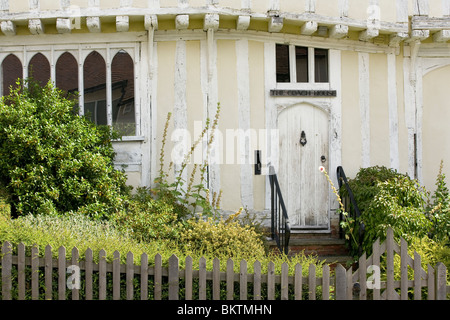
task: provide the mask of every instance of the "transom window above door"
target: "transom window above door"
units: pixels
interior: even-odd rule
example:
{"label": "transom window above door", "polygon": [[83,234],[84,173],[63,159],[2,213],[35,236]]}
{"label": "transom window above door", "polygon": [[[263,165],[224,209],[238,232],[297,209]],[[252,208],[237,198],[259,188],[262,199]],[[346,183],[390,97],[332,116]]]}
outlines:
{"label": "transom window above door", "polygon": [[329,82],[329,68],[328,49],[322,49],[283,44],[276,44],[276,80],[277,84],[321,84]]}

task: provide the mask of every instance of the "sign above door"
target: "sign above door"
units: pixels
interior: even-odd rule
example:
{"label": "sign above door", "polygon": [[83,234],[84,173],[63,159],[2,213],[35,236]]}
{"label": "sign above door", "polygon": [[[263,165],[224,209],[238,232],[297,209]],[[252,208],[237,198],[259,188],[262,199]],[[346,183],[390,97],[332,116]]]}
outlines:
{"label": "sign above door", "polygon": [[336,94],[336,90],[290,90],[276,89],[272,89],[274,90],[270,90],[270,95],[273,96],[294,96],[292,97],[298,96],[319,97],[336,97],[337,93]]}

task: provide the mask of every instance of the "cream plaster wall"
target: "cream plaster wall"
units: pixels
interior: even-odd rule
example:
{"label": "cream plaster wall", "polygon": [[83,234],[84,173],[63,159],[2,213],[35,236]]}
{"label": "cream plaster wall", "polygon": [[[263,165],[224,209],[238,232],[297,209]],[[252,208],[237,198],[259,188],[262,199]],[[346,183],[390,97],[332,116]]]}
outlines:
{"label": "cream plaster wall", "polygon": [[[201,84],[201,45],[200,41],[186,41],[186,72],[188,80],[186,84],[187,123],[187,128],[191,138],[191,145],[200,137],[201,131],[205,125],[205,110],[203,100],[203,94]],[[192,171],[194,167],[194,162],[200,164],[203,158],[202,149],[202,143],[200,143],[196,149],[195,153],[192,158],[191,164],[188,167],[188,172],[187,179],[190,179]],[[194,185],[200,183],[200,173],[198,169],[195,175]]]}
{"label": "cream plaster wall", "polygon": [[285,12],[301,12],[305,10],[305,0],[292,1],[286,0],[281,0],[280,3],[280,11]]}
{"label": "cream plaster wall", "polygon": [[358,171],[362,164],[361,161],[362,145],[361,136],[361,125],[359,105],[358,62],[358,53],[351,51],[342,51],[341,55],[342,65],[342,81],[341,85],[342,89],[342,164],[348,177],[354,177]]}
{"label": "cream plaster wall", "polygon": [[434,186],[439,167],[440,161],[444,159],[444,172],[448,178],[450,175],[450,147],[448,131],[450,116],[450,101],[448,97],[450,78],[450,66],[445,66],[426,74],[423,79],[423,120],[422,124],[423,132],[423,165],[422,167],[425,187],[429,190],[435,190]]}
{"label": "cream plaster wall", "polygon": [[[224,209],[231,210],[238,210],[241,205],[241,188],[240,167],[236,161],[239,149],[239,143],[237,137],[234,138],[234,142],[227,140],[227,130],[234,130],[239,128],[238,117],[236,59],[236,45],[234,40],[217,40],[217,68],[218,90],[218,100],[221,106],[221,112],[219,122],[219,129],[223,137],[223,143],[222,164],[220,167],[220,172],[221,190],[223,190],[222,201],[221,205]],[[229,152],[234,152],[234,161],[230,164],[226,162],[230,156]],[[234,151],[227,148],[227,142],[234,146]]]}
{"label": "cream plaster wall", "polygon": [[[157,140],[157,168],[159,171],[159,160],[164,128],[168,112],[173,112],[174,102],[174,87],[176,42],[172,41],[166,42],[158,42],[157,45],[158,69],[157,78],[157,116],[156,114],[157,122],[156,134]],[[172,132],[174,127],[172,119],[169,126],[167,140],[165,150],[165,168],[166,172],[171,159],[171,151],[173,148],[173,143],[170,141]]]}
{"label": "cream plaster wall", "polygon": [[380,54],[371,54],[370,57],[369,73],[370,95],[370,164],[390,167],[390,156],[389,121],[388,99],[387,94],[388,90],[387,67],[387,59],[386,55]]}

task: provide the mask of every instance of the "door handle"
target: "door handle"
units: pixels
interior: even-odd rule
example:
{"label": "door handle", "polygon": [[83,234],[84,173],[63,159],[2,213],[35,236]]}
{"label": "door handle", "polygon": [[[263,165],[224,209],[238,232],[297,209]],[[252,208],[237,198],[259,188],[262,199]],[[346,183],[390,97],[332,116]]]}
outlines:
{"label": "door handle", "polygon": [[326,162],[326,158],[325,155],[322,155],[321,158],[321,162],[324,163]]}

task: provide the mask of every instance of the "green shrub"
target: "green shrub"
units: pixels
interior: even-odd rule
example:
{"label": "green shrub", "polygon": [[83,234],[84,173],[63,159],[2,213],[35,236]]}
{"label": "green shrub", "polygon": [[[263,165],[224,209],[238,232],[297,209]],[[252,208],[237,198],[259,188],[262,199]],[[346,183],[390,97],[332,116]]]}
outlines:
{"label": "green shrub", "polygon": [[64,98],[62,92],[52,86],[50,82],[43,88],[33,81],[29,81],[23,86],[19,80],[16,89],[12,89],[9,95],[1,98],[0,103],[0,182],[6,190],[13,217],[29,214],[51,214],[75,211],[97,218],[104,218],[121,207],[123,198],[129,191],[124,173],[114,169],[113,160],[115,154],[111,142],[115,136],[108,127],[95,125],[83,117],[80,117],[73,112],[76,102]]}
{"label": "green shrub", "polygon": [[148,189],[144,188],[138,188],[137,192],[127,201],[124,209],[114,214],[112,219],[117,225],[119,229],[127,232],[137,240],[148,242],[160,239],[178,239],[183,228],[183,225],[174,212],[173,207],[162,200],[157,200],[153,199]]}
{"label": "green shrub", "polygon": [[[413,236],[408,245],[408,255],[414,258],[414,254],[417,253],[421,258],[421,265],[424,271],[428,272],[428,265],[434,268],[438,262],[442,262],[447,268],[447,270],[450,268],[450,248],[443,241],[435,241],[427,237],[419,237]],[[401,279],[401,257],[398,255],[394,255],[394,277],[397,281]],[[382,281],[386,281],[386,259],[384,258],[381,262],[381,269]],[[407,268],[408,276],[410,280],[414,279],[414,272],[412,267]],[[427,300],[428,288],[422,288],[422,300]],[[409,299],[414,299],[414,291],[411,287],[408,292]],[[450,285],[450,274],[447,272],[447,285]]]}
{"label": "green shrub", "polygon": [[206,254],[229,257],[239,257],[243,259],[247,259],[254,256],[263,256],[265,253],[264,245],[259,234],[255,232],[254,228],[247,225],[243,226],[236,220],[243,209],[232,215],[226,220],[222,220],[215,222],[213,218],[209,216],[206,220],[200,219],[194,219],[188,220],[188,224],[187,229],[182,233],[181,241],[190,249],[206,253]]}
{"label": "green shrub", "polygon": [[[425,190],[420,186],[416,180],[412,180],[406,175],[401,174],[392,169],[376,166],[374,167],[362,168],[354,179],[348,180],[361,213],[360,218],[353,222],[353,226],[349,227],[353,234],[352,237],[358,239],[360,222],[364,223],[365,229],[362,244],[363,250],[370,254],[373,242],[379,237],[382,242],[385,238],[387,227],[392,227],[396,238],[402,237],[409,242],[413,234],[420,237],[427,235],[431,227],[431,223],[424,213],[426,204],[427,194]],[[352,251],[355,255],[358,251],[357,244],[350,242]],[[341,193],[345,194],[346,191],[344,187]]]}
{"label": "green shrub", "polygon": [[432,228],[430,231],[430,236],[434,239],[440,241],[450,241],[450,193],[446,185],[445,178],[445,174],[442,172],[443,168],[443,160],[441,162],[438,175],[436,181],[436,188],[431,198],[433,202],[428,204],[427,210],[427,214],[428,218],[432,221]]}

